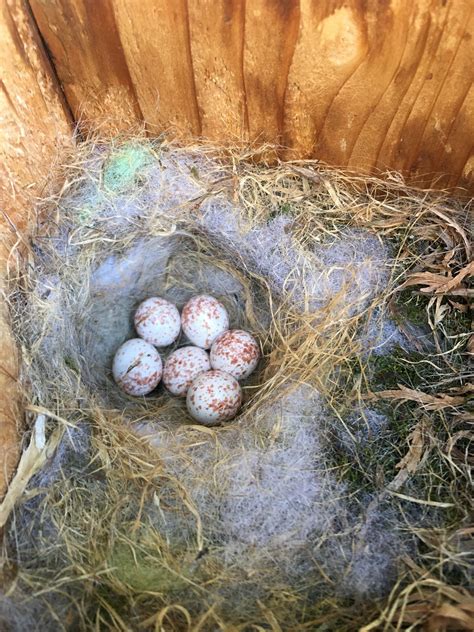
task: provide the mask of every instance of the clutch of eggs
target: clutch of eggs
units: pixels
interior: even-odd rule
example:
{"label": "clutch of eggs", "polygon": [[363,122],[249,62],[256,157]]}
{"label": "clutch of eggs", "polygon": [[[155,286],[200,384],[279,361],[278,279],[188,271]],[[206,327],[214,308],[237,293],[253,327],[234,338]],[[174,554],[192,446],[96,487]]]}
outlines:
{"label": "clutch of eggs", "polygon": [[[200,423],[211,426],[232,419],[237,413],[242,401],[242,391],[238,381],[246,378],[254,371],[260,358],[260,350],[257,342],[251,334],[243,330],[229,330],[229,316],[223,304],[209,294],[192,297],[185,305],[181,315],[175,305],[160,297],[152,297],[141,302],[134,316],[135,329],[140,337],[127,341],[118,349],[113,362],[113,376],[120,388],[130,395],[137,396],[145,395],[154,390],[162,378],[165,386],[172,395],[185,397],[188,410],[192,417]],[[168,356],[163,369],[161,357],[155,347],[165,347],[175,342],[180,334],[181,328],[192,344],[175,350]]]}

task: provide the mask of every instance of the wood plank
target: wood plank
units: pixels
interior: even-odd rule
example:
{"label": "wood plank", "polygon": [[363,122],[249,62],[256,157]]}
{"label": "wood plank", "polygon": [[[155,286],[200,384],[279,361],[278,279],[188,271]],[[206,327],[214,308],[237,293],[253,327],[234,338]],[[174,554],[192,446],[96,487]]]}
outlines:
{"label": "wood plank", "polygon": [[135,125],[141,124],[143,118],[126,61],[115,18],[112,0],[30,0],[31,8],[45,42],[51,55],[65,94],[76,118],[94,127],[98,127],[105,133],[128,130]]}
{"label": "wood plank", "polygon": [[[424,126],[417,126],[415,118],[412,126],[417,130],[416,142],[413,147],[412,164],[412,171],[420,175],[423,184],[429,185],[431,173],[440,186],[457,184],[461,186],[469,186],[469,176],[463,174],[464,165],[473,151],[474,135],[464,138],[449,139],[453,125],[463,128],[465,133],[473,129],[474,115],[473,69],[474,65],[474,49],[471,35],[474,31],[474,6],[471,0],[462,0],[448,6],[450,10],[445,23],[436,55],[433,60],[428,76],[434,75],[429,82],[431,88],[430,97],[430,115],[426,117]],[[424,107],[419,116],[419,120],[425,111]],[[458,180],[450,174],[458,174]],[[417,113],[413,109],[413,117]]]}
{"label": "wood plank", "polygon": [[[299,31],[300,17],[300,7],[299,0],[254,0],[245,4],[244,79],[246,94],[250,140],[255,143],[282,143],[285,112],[285,105],[288,75],[294,52]],[[269,25],[271,25],[271,37],[269,37]]]}
{"label": "wood plank", "polygon": [[200,120],[195,88],[190,46],[189,26],[186,0],[155,0],[151,2],[131,3],[127,0],[115,0],[114,5],[116,20],[125,56],[145,120],[150,131],[160,132],[164,129],[171,128],[179,135],[189,134],[199,135],[201,131]]}
{"label": "wood plank", "polygon": [[316,158],[337,166],[348,166],[358,171],[399,170],[420,184],[474,186],[472,175],[474,122],[472,96],[474,45],[472,0],[248,0],[102,0],[31,0],[45,39],[55,58],[57,70],[75,114],[95,122],[105,113],[120,121],[124,111],[137,110],[137,100],[152,133],[172,129],[191,139],[200,135],[215,141],[243,141],[280,143],[288,147],[283,157]]}
{"label": "wood plank", "polygon": [[[388,3],[374,2],[359,2],[333,3],[332,12],[324,14],[321,6],[308,1],[301,2],[302,12],[301,31],[288,80],[287,124],[285,137],[294,154],[300,156],[314,156],[333,165],[349,166],[360,171],[395,169],[403,172],[412,179],[428,186],[441,173],[446,175],[437,184],[455,184],[466,161],[467,139],[455,149],[461,160],[456,162],[449,146],[440,142],[455,120],[473,79],[472,66],[468,61],[473,55],[472,39],[465,36],[473,26],[466,26],[472,11],[470,0],[443,2],[430,1],[414,3],[409,0]],[[472,137],[473,119],[464,118],[464,132]],[[460,184],[468,185],[465,178]]]}
{"label": "wood plank", "polygon": [[200,115],[202,136],[215,141],[239,141],[247,139],[249,126],[244,75],[245,0],[188,0],[192,63],[196,88],[196,94]]}
{"label": "wood plank", "polygon": [[[416,3],[408,6],[412,12],[406,28],[409,37],[404,58],[391,85],[385,102],[380,104],[382,112],[389,99],[397,105],[396,109],[392,106],[392,118],[383,142],[378,123],[373,118],[371,138],[362,134],[358,141],[360,153],[363,144],[367,145],[378,133],[380,152],[370,159],[381,167],[387,166],[409,174],[418,183],[428,186],[434,181],[439,186],[452,185],[469,186],[469,177],[463,177],[462,173],[467,156],[472,150],[472,140],[474,128],[474,109],[472,101],[468,96],[474,77],[473,69],[474,49],[471,34],[474,26],[472,0],[452,0],[441,4],[431,2],[429,11],[417,11]],[[451,130],[460,115],[465,136],[453,145],[448,139]],[[355,151],[351,161],[356,165],[359,157]],[[403,85],[402,93],[398,93],[397,87]]]}
{"label": "wood plank", "polygon": [[[26,3],[21,0],[5,0],[0,5],[0,45],[2,53],[0,91],[0,182],[1,207],[0,220],[0,294],[4,288],[6,267],[12,245],[29,220],[35,199],[48,184],[52,167],[59,154],[60,148],[69,144],[71,135],[70,120],[61,95]],[[9,323],[7,305],[0,299],[0,497],[4,492],[6,484],[17,462],[21,429],[18,382],[18,356]]]}

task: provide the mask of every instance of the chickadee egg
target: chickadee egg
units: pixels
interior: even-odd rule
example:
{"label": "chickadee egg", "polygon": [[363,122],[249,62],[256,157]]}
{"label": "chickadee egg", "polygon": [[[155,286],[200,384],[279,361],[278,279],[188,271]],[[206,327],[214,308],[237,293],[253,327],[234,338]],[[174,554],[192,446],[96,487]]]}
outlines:
{"label": "chickadee egg", "polygon": [[192,381],[201,373],[210,370],[211,367],[208,353],[204,349],[193,346],[187,346],[178,349],[171,353],[166,361],[163,372],[163,381],[165,386],[173,395],[180,396],[185,396]]}
{"label": "chickadee egg", "polygon": [[238,380],[246,378],[253,372],[257,365],[260,357],[259,347],[254,337],[249,333],[242,330],[229,330],[222,334],[213,342],[210,353],[210,360],[212,368],[227,372]]}
{"label": "chickadee egg", "polygon": [[198,422],[208,426],[212,426],[231,419],[235,416],[242,402],[242,390],[236,379],[227,373],[217,370],[211,370],[198,376],[192,383],[188,390],[186,402],[189,413]]}
{"label": "chickadee egg", "polygon": [[162,362],[159,354],[155,347],[139,338],[129,340],[120,346],[114,357],[112,370],[114,379],[120,388],[129,395],[136,396],[146,395],[155,389],[161,379],[162,373]]}
{"label": "chickadee egg", "polygon": [[187,302],[182,311],[181,319],[183,330],[190,341],[195,345],[206,349],[210,348],[215,338],[229,328],[229,317],[226,309],[218,300],[211,296],[205,295],[201,295],[192,298]]}
{"label": "chickadee egg", "polygon": [[142,302],[139,306],[134,317],[134,322],[136,330],[139,336],[149,343],[159,347],[170,345],[176,340],[180,332],[181,324],[180,314],[176,306],[162,298],[156,297],[152,297]]}

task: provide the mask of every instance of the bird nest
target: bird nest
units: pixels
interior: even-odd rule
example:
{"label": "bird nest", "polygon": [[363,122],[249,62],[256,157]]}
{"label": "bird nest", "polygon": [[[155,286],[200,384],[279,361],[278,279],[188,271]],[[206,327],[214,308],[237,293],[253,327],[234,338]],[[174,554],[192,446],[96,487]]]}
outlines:
{"label": "bird nest", "polygon": [[[467,485],[466,451],[469,392],[463,358],[468,350],[469,205],[443,195],[412,190],[392,173],[383,180],[353,176],[309,161],[255,165],[250,153],[199,146],[185,148],[137,137],[105,142],[95,138],[79,144],[63,168],[61,193],[41,201],[27,252],[19,250],[9,298],[13,328],[21,352],[27,440],[19,469],[2,508],[10,507],[4,537],[4,593],[0,602],[0,618],[10,630],[223,630],[388,629],[450,615],[468,618],[464,544]],[[146,397],[133,398],[120,391],[111,378],[112,357],[120,344],[133,335],[133,309],[148,296],[162,296],[181,307],[191,296],[203,293],[217,297],[229,311],[231,326],[251,331],[261,344],[262,358],[257,371],[243,383],[244,404],[236,419],[213,429],[195,424],[181,399],[170,396],[162,386]]]}

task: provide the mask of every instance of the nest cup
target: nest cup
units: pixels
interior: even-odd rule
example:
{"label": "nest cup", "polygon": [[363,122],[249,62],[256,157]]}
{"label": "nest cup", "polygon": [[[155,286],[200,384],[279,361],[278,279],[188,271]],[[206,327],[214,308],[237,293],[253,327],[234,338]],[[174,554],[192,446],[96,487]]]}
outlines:
{"label": "nest cup", "polygon": [[[201,236],[175,233],[169,237],[139,238],[124,251],[107,255],[103,261],[96,262],[87,285],[87,297],[81,306],[80,314],[71,313],[72,322],[77,323],[72,348],[82,348],[79,367],[83,383],[89,388],[93,401],[100,406],[126,409],[130,415],[132,409],[147,406],[152,415],[151,407],[164,405],[168,395],[161,384],[147,399],[146,404],[124,394],[112,381],[110,371],[113,357],[120,344],[137,335],[133,326],[133,315],[138,305],[149,296],[160,296],[172,302],[180,310],[190,298],[199,294],[211,294],[220,300],[228,310],[231,328],[248,328],[260,336],[264,331],[264,323],[256,315],[259,310],[262,316],[269,303],[265,301],[263,288],[240,273],[232,272],[228,262],[219,258],[219,251]],[[173,345],[159,349],[163,362],[173,350],[190,343],[182,332]],[[182,407],[182,421],[188,421],[184,407]],[[81,293],[79,286],[74,292]],[[255,304],[258,299],[258,311]]]}

